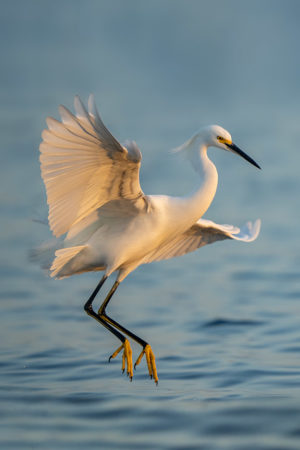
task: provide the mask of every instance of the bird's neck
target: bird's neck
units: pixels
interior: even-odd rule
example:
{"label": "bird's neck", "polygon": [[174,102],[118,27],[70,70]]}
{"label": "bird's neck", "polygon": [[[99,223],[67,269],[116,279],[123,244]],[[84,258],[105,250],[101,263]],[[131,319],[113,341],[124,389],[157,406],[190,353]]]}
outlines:
{"label": "bird's neck", "polygon": [[195,141],[190,147],[187,155],[194,168],[200,177],[200,186],[183,200],[185,200],[185,212],[187,219],[188,217],[193,223],[203,216],[209,207],[215,195],[218,182],[218,174],[215,166],[207,155],[207,146],[197,139]]}

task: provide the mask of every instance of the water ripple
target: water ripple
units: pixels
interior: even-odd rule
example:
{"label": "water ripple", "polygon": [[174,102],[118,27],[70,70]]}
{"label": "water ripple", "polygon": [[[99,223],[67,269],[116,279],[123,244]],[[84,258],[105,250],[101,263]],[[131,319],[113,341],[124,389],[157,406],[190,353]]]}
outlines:
{"label": "water ripple", "polygon": [[206,328],[224,326],[230,326],[228,327],[234,326],[232,327],[239,326],[254,326],[263,325],[265,322],[257,320],[243,319],[234,319],[218,318],[216,319],[210,320],[203,324],[203,327]]}

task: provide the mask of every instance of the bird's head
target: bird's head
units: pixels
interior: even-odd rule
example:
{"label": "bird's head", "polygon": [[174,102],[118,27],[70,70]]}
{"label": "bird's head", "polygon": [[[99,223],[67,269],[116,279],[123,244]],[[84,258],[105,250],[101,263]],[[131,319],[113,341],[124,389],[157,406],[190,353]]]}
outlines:
{"label": "bird's head", "polygon": [[229,132],[220,126],[216,125],[212,125],[201,128],[197,134],[203,143],[208,147],[212,146],[221,148],[226,150],[226,144],[231,145],[232,143],[232,138]]}
{"label": "bird's head", "polygon": [[260,169],[260,166],[250,157],[245,153],[237,146],[233,143],[232,138],[229,132],[220,126],[216,125],[211,125],[203,128],[190,139],[181,146],[173,150],[176,152],[184,150],[188,151],[193,148],[200,146],[211,147],[215,147],[238,154],[240,156],[256,167]]}
{"label": "bird's head", "polygon": [[256,167],[260,169],[260,166],[256,162],[233,143],[232,138],[229,132],[223,128],[217,125],[212,125],[202,129],[197,135],[202,138],[203,142],[207,147],[211,146],[215,147],[238,154],[240,156]]}

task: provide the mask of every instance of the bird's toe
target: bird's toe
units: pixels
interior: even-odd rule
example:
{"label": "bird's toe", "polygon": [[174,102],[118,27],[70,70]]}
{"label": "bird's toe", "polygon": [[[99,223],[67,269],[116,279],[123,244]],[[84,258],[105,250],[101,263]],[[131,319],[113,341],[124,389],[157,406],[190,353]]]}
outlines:
{"label": "bird's toe", "polygon": [[126,338],[124,342],[109,358],[109,362],[113,359],[119,354],[121,350],[123,350],[122,361],[122,373],[124,373],[127,365],[127,375],[130,379],[130,381],[132,381],[133,375],[133,371],[132,352],[131,347],[129,342]]}
{"label": "bird's toe", "polygon": [[134,367],[136,370],[136,366],[139,364],[145,354],[148,368],[149,375],[152,380],[153,378],[157,386],[158,382],[158,378],[156,366],[155,357],[150,345],[148,344],[147,344],[142,351],[139,356],[135,364],[134,363]]}

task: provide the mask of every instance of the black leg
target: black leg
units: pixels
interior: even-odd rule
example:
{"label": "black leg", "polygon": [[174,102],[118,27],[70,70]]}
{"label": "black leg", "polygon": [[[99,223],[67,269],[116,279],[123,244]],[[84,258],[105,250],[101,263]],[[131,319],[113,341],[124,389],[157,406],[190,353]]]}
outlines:
{"label": "black leg", "polygon": [[[96,296],[107,278],[108,277],[104,275],[91,295],[85,304],[84,308],[87,314],[92,317],[117,337],[122,343],[122,344],[114,353],[109,359],[109,360],[114,357],[123,349],[122,367],[123,374],[125,370],[126,361],[127,363],[127,374],[131,381],[133,376],[132,355],[132,351],[128,340],[106,320],[104,320],[104,317],[97,314],[93,309],[92,304]],[[107,301],[107,304],[114,292],[113,291]]]}
{"label": "black leg", "polygon": [[92,310],[92,304],[96,296],[103,285],[107,278],[107,277],[108,276],[104,275],[91,295],[87,301],[84,306],[84,307],[85,310],[88,314],[91,308]]}
{"label": "black leg", "polygon": [[108,277],[104,275],[87,301],[84,306],[85,312],[100,323],[120,340],[122,344],[111,356],[109,359],[114,358],[123,348],[122,370],[125,371],[125,362],[127,362],[127,373],[131,381],[133,376],[132,357],[132,351],[129,342],[119,331],[127,335],[141,345],[143,349],[134,366],[135,367],[139,364],[144,354],[146,355],[149,374],[151,378],[153,377],[157,385],[158,381],[154,354],[149,344],[134,334],[106,315],[106,308],[110,300],[118,287],[120,283],[116,281],[109,292],[99,309],[97,314],[93,309],[92,304],[96,296]]}
{"label": "black leg", "polygon": [[93,309],[92,304],[97,294],[103,285],[107,278],[105,275],[104,275],[91,295],[87,301],[84,306],[84,308],[87,314],[92,317],[100,323],[117,337],[123,344],[125,341],[125,337],[111,326],[111,325],[104,320],[97,314],[95,313]]}
{"label": "black leg", "polygon": [[144,340],[140,338],[130,331],[111,318],[106,314],[106,308],[110,300],[118,287],[120,283],[117,280],[112,287],[104,301],[100,307],[98,311],[98,316],[108,323],[116,328],[120,331],[125,334],[138,343],[144,348],[148,345]]}
{"label": "black leg", "polygon": [[104,300],[98,311],[99,316],[100,315],[103,313],[105,314],[105,309],[119,285],[120,283],[117,281],[116,280],[111,289]]}

